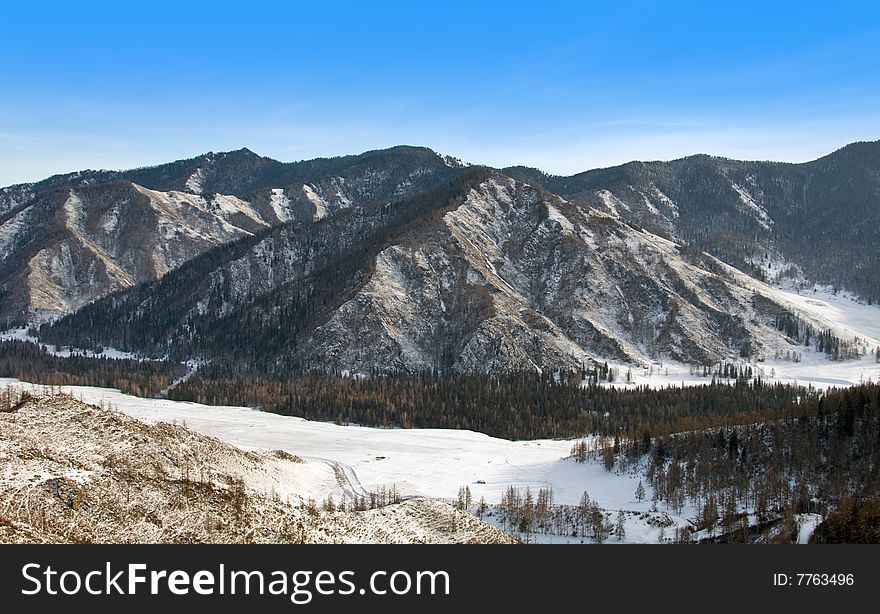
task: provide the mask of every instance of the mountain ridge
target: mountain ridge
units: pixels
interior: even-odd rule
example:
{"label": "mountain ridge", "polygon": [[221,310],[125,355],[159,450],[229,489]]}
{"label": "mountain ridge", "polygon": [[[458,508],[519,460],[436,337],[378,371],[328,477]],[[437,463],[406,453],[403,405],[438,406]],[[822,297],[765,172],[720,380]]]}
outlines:
{"label": "mountain ridge", "polygon": [[798,314],[761,282],[835,282],[872,300],[880,280],[869,272],[880,253],[869,237],[872,219],[880,217],[880,142],[862,142],[804,164],[744,162],[700,154],[668,162],[634,162],[561,178],[530,167],[474,168],[425,148],[407,146],[286,164],[240,149],[117,174],[105,184],[82,174],[67,175],[78,184],[44,189],[0,219],[0,315],[10,323],[55,321],[40,332],[50,342],[88,347],[100,345],[178,358],[236,355],[266,372],[315,368],[370,372],[447,370],[473,372],[576,366],[608,358],[642,365],[663,358],[694,364],[781,354],[803,340],[781,334],[779,321],[797,317],[812,330],[824,330],[824,323]]}

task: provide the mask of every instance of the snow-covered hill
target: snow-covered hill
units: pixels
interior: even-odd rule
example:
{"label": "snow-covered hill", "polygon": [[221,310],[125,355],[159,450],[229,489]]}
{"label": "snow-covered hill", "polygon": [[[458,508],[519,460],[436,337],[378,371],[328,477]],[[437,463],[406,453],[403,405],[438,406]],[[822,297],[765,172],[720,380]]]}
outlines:
{"label": "snow-covered hill", "polygon": [[52,395],[39,398],[25,398],[10,411],[0,412],[0,542],[90,542],[113,543],[138,542],[356,542],[507,542],[511,540],[499,531],[445,503],[418,498],[403,501],[387,500],[370,510],[330,511],[322,507],[324,501],[352,502],[362,496],[369,507],[371,499],[352,472],[331,460],[301,458],[281,450],[245,450],[171,422],[173,413],[155,417],[167,422],[149,424],[122,414],[104,405],[90,406],[66,396]]}
{"label": "snow-covered hill", "polygon": [[[5,212],[0,219],[0,320],[50,319],[79,309],[40,334],[43,341],[57,345],[100,346],[180,359],[238,361],[261,374],[309,369],[335,369],[353,372],[490,372],[566,368],[607,361],[635,377],[660,369],[677,381],[690,364],[747,363],[771,376],[776,363],[805,366],[825,364],[814,340],[822,333],[845,348],[844,357],[857,360],[876,348],[877,335],[858,335],[810,302],[790,297],[779,286],[821,275],[793,245],[792,228],[813,228],[811,218],[795,216],[799,206],[816,211],[816,199],[837,203],[842,194],[826,191],[835,174],[865,182],[847,183],[846,196],[861,186],[869,191],[875,144],[858,144],[807,165],[758,165],[702,156],[666,163],[636,163],[559,179],[522,167],[499,171],[456,164],[430,150],[404,147],[335,159],[283,164],[243,150],[124,172],[88,171],[2,191]],[[874,244],[861,238],[862,223],[850,233],[868,260]],[[861,256],[851,264],[870,285],[876,276]],[[801,190],[802,204],[789,199],[807,178],[818,191]],[[841,251],[817,241],[816,248],[840,258]],[[767,243],[785,234],[788,247]],[[857,206],[871,206],[868,192]],[[827,383],[846,379],[829,374]]]}
{"label": "snow-covered hill", "polygon": [[[473,514],[527,541],[593,543],[589,535],[523,533],[505,523],[501,504],[509,487],[536,497],[541,489],[552,491],[553,505],[577,508],[585,493],[599,508],[609,526],[623,513],[627,543],[655,543],[672,540],[677,528],[693,528],[698,511],[687,504],[678,512],[652,502],[652,489],[644,482],[645,495],[640,501],[636,493],[644,477],[637,466],[631,473],[609,472],[597,462],[577,463],[570,455],[575,440],[508,441],[468,431],[439,429],[381,429],[314,422],[240,407],[224,407],[133,397],[114,390],[86,387],[64,387],[59,390],[85,402],[119,411],[134,420],[61,397],[47,398],[15,414],[2,415],[4,475],[0,511],[7,518],[18,518],[16,539],[29,536],[38,541],[72,538],[33,530],[33,521],[23,521],[25,493],[35,509],[52,504],[70,531],[84,522],[97,522],[99,536],[102,514],[97,504],[78,515],[64,508],[66,492],[118,490],[108,499],[107,514],[133,507],[119,498],[128,496],[125,484],[113,484],[106,458],[116,458],[140,480],[154,477],[159,465],[169,478],[188,470],[221,493],[239,478],[246,484],[252,513],[263,518],[289,514],[307,527],[306,541],[504,541],[504,536],[488,530]],[[336,502],[393,488],[403,497],[403,503],[365,512],[311,515],[301,512],[302,501],[331,497]],[[143,516],[143,498],[158,496],[142,484],[134,511],[125,511],[132,523],[104,534],[103,541],[126,538],[147,541],[183,539],[169,527],[163,530]],[[200,521],[180,520],[187,529],[186,539],[198,541],[242,540],[233,522],[218,533],[202,530]],[[470,517],[453,509],[461,488],[471,491]],[[48,394],[47,388],[0,379],[0,386]],[[812,516],[803,518],[801,536],[805,544],[818,519]],[[285,540],[290,538],[267,529],[253,540]],[[61,436],[62,446],[47,443],[47,435]],[[52,480],[64,485],[61,496],[53,490]],[[98,478],[112,481],[101,487]],[[167,501],[169,518],[174,506]]]}

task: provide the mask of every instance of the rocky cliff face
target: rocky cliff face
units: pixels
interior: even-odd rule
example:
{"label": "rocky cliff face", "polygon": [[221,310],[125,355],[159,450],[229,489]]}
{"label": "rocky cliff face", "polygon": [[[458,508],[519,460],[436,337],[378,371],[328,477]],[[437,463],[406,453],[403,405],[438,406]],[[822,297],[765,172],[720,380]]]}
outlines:
{"label": "rocky cliff face", "polygon": [[802,280],[843,287],[872,300],[880,300],[880,278],[870,272],[880,266],[880,249],[867,230],[880,224],[880,142],[854,143],[817,160],[801,164],[736,161],[702,154],[668,162],[633,162],[613,168],[592,170],[569,177],[548,176],[535,169],[514,166],[507,172],[534,185],[541,185],[575,203],[593,207],[676,242],[702,249],[754,276],[771,281]]}

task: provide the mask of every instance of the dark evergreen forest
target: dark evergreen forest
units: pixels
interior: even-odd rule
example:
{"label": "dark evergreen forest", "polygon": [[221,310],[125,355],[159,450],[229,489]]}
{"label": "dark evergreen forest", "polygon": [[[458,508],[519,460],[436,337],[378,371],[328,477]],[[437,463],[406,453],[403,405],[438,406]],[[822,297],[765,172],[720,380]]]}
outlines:
{"label": "dark evergreen forest", "polygon": [[[800,513],[830,514],[813,537],[818,542],[880,543],[878,504],[880,493],[880,385],[870,384],[799,397],[788,417],[735,426],[666,434],[653,438],[615,438],[576,445],[573,451],[576,460],[599,459],[608,470],[628,471],[644,464],[648,483],[653,489],[655,504],[679,514],[686,503],[700,510],[693,530],[706,530],[715,540],[746,542],[775,524],[774,541],[787,542],[795,540],[793,516]],[[756,518],[749,518],[742,509],[754,510]]]}
{"label": "dark evergreen forest", "polygon": [[123,392],[137,396],[150,397],[156,395],[170,386],[175,379],[183,375],[186,369],[182,364],[164,361],[160,361],[78,356],[61,357],[50,354],[44,349],[32,343],[21,341],[0,341],[0,377],[16,378],[28,382],[55,386],[62,385],[72,385],[117,388]]}

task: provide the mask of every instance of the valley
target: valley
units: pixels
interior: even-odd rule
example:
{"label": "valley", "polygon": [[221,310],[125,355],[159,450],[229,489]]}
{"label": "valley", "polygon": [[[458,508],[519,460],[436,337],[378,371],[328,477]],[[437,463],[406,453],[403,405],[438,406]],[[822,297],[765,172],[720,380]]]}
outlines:
{"label": "valley", "polygon": [[[823,520],[875,493],[867,476],[875,466],[875,384],[880,381],[880,310],[876,282],[876,244],[862,235],[876,220],[877,143],[856,143],[813,162],[790,166],[698,156],[662,163],[639,162],[557,178],[528,167],[473,167],[424,147],[398,147],[350,156],[282,163],[243,149],[129,171],[82,171],[0,191],[0,377],[8,396],[34,395],[9,415],[8,436],[87,442],[104,460],[81,461],[68,449],[42,451],[33,467],[8,450],[3,462],[17,471],[6,493],[27,492],[59,525],[36,527],[32,514],[11,539],[247,541],[255,535],[227,520],[233,508],[214,509],[207,502],[246,490],[258,513],[299,522],[295,533],[264,531],[265,541],[535,541],[568,543],[705,541],[802,542],[837,531]],[[162,474],[184,471],[191,459],[178,439],[210,437],[216,458],[248,458],[256,464],[245,470],[210,461],[199,470],[218,473],[199,482],[208,499],[191,503],[222,530],[175,535],[143,525],[135,513],[129,533],[80,533],[51,484],[60,479],[107,489],[91,478],[107,457],[121,454],[62,421],[53,430],[51,411],[99,424],[119,419],[137,443],[140,428],[185,450]],[[177,481],[159,482],[149,494],[173,517],[181,500]],[[6,501],[7,528],[23,522],[16,494]],[[296,467],[277,468],[277,451],[299,460]],[[833,472],[813,461],[837,458]]]}

